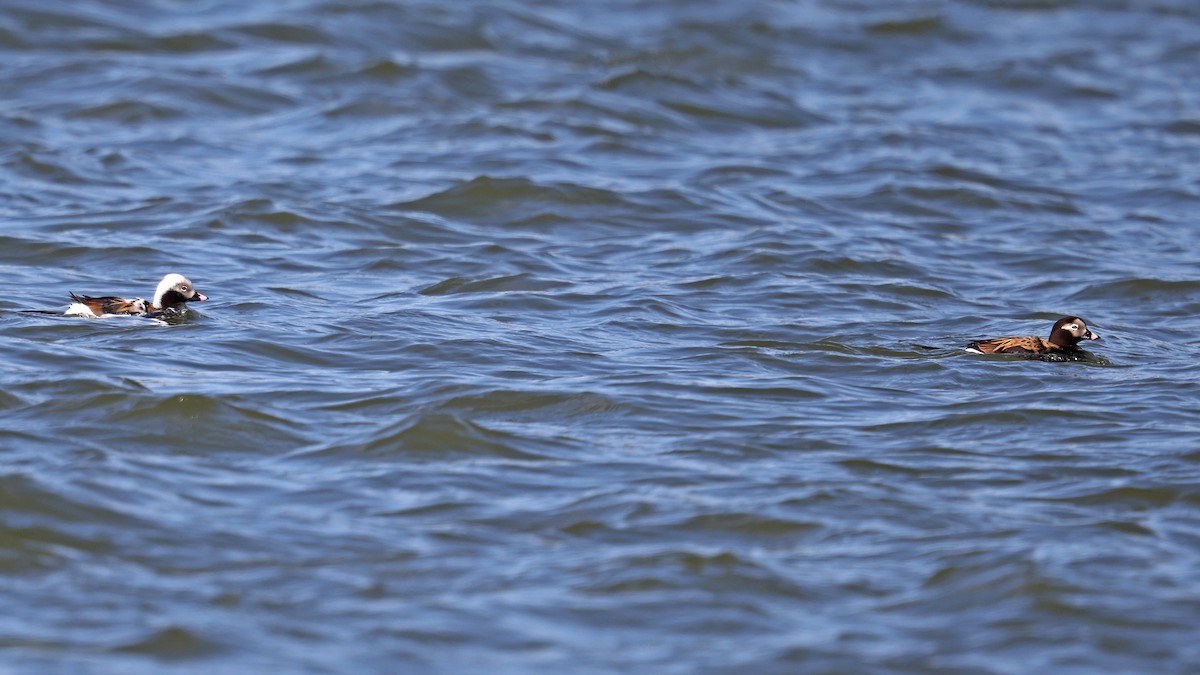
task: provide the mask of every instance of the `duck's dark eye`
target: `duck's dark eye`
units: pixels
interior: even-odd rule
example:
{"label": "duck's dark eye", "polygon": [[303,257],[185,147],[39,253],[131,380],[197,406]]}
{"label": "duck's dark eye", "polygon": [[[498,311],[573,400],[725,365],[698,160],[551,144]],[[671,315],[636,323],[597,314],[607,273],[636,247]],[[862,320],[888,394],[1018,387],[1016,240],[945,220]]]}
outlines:
{"label": "duck's dark eye", "polygon": [[184,285],[180,287],[180,290],[185,292],[188,290],[188,286],[186,285]]}

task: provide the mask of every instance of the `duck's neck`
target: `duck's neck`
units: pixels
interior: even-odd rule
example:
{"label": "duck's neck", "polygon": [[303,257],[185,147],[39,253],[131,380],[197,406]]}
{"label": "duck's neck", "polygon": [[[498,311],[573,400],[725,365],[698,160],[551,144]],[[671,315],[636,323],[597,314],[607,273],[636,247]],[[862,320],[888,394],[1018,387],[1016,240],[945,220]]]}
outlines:
{"label": "duck's neck", "polygon": [[1059,348],[1068,350],[1075,349],[1079,339],[1068,331],[1060,329],[1052,333],[1049,342]]}
{"label": "duck's neck", "polygon": [[155,306],[156,309],[165,310],[175,308],[186,303],[188,299],[175,290],[169,290],[162,294]]}

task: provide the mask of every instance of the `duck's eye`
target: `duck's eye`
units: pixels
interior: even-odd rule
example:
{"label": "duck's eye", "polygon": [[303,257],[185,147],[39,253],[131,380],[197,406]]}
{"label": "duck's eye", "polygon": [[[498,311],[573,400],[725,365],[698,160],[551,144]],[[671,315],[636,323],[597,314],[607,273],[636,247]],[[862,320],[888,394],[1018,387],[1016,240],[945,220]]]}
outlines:
{"label": "duck's eye", "polygon": [[180,287],[180,290],[185,292],[188,290],[188,286],[186,285],[184,285]]}

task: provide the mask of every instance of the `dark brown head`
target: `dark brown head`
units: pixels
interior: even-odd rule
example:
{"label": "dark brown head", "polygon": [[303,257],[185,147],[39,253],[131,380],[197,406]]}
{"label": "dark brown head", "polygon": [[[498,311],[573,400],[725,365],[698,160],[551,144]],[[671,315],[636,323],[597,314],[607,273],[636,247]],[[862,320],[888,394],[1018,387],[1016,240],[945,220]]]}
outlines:
{"label": "dark brown head", "polygon": [[1078,342],[1084,339],[1091,340],[1097,340],[1101,337],[1089,330],[1084,320],[1079,317],[1070,316],[1059,319],[1054,325],[1048,341],[1064,349],[1074,349]]}

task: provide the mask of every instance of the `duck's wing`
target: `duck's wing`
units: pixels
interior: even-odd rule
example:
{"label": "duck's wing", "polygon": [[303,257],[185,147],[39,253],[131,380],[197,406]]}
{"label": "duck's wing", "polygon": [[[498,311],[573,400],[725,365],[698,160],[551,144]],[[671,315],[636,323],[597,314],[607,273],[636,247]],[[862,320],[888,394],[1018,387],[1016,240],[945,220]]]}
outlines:
{"label": "duck's wing", "polygon": [[998,338],[973,342],[967,347],[968,351],[986,354],[1004,353],[1011,354],[1040,354],[1053,351],[1052,346],[1044,339],[1034,336],[1026,337],[1012,337]]}
{"label": "duck's wing", "polygon": [[77,309],[75,305],[80,305],[91,311],[94,315],[99,316],[106,314],[122,314],[141,315],[146,313],[146,302],[139,298],[129,299],[113,296],[95,297],[77,294],[73,292],[69,295],[74,304],[67,313],[83,313],[80,311],[72,312],[71,309]]}

